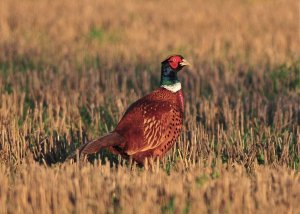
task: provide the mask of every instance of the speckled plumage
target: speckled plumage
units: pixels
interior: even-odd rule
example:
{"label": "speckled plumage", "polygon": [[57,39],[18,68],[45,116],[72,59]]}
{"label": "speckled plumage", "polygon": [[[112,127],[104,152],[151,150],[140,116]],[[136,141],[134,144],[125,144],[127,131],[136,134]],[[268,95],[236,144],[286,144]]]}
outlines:
{"label": "speckled plumage", "polygon": [[132,156],[133,160],[142,163],[145,157],[151,157],[153,158],[160,157],[166,153],[174,144],[180,134],[182,126],[184,109],[183,108],[183,96],[181,90],[175,93],[173,93],[164,88],[160,88],[142,98],[131,105],[122,118],[114,131],[116,132],[125,138],[125,142],[120,145],[114,147],[110,147],[112,151],[116,147],[127,155]]}
{"label": "speckled plumage", "polygon": [[162,62],[162,76],[161,87],[130,105],[124,115],[119,122],[115,130],[107,135],[89,143],[82,145],[79,149],[80,155],[85,155],[98,152],[103,148],[108,147],[112,153],[119,154],[125,158],[131,157],[135,161],[141,164],[143,164],[146,158],[153,158],[162,157],[174,145],[178,138],[182,128],[184,108],[184,101],[181,87],[176,91],[167,89],[162,86],[168,85],[171,89],[174,84],[180,85],[179,81],[177,77],[177,72],[181,70],[187,63],[180,54],[168,58]]}

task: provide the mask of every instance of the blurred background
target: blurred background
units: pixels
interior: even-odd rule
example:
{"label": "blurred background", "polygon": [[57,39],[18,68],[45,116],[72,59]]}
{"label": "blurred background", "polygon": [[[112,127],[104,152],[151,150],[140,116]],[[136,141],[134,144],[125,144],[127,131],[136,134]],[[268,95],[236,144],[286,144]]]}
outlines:
{"label": "blurred background", "polygon": [[203,1],[125,1],[76,1],[71,4],[67,1],[9,1],[3,0],[1,4],[1,44],[1,67],[10,66],[14,64],[21,64],[34,67],[38,65],[59,66],[68,61],[73,65],[90,64],[97,60],[106,65],[119,64],[123,67],[131,65],[150,63],[156,65],[170,53],[180,53],[196,61],[233,60],[251,64],[264,63],[277,64],[289,62],[299,58],[299,5],[297,1],[263,0],[230,0],[226,2],[216,0],[211,2]]}

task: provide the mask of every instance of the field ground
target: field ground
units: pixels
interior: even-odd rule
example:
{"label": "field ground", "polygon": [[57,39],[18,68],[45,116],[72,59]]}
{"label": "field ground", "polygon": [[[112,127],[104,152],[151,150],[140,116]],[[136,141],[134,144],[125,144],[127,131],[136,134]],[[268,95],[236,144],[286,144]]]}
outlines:
{"label": "field ground", "polygon": [[[144,1],[77,1],[73,5],[66,1],[1,0],[0,8],[0,213],[188,213],[300,213],[300,73],[299,2],[292,0],[261,0],[247,1],[237,0],[221,1]],[[157,87],[160,79],[160,62],[173,52],[181,54],[194,65],[190,68],[193,74],[184,70],[179,74],[183,86],[185,98],[185,115],[183,131],[177,144],[162,161],[153,163],[145,168],[140,168],[104,151],[82,164],[65,161],[66,157],[81,144],[111,131],[130,103]]]}

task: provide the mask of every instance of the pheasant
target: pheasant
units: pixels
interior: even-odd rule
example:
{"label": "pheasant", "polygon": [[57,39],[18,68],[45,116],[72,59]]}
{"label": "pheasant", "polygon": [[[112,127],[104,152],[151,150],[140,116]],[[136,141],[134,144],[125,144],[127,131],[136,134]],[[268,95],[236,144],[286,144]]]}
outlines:
{"label": "pheasant", "polygon": [[154,159],[163,157],[166,152],[174,145],[180,134],[182,128],[184,108],[184,100],[180,82],[177,75],[180,70],[185,66],[190,64],[180,55],[174,55],[169,57],[161,63],[161,78],[160,87],[142,98],[131,104],[117,125],[115,130],[106,135],[88,143],[82,145],[79,149],[79,156],[84,156],[98,152],[103,148],[108,148],[112,153],[120,155],[124,158],[131,158],[139,164],[143,165],[146,158],[152,158]]}

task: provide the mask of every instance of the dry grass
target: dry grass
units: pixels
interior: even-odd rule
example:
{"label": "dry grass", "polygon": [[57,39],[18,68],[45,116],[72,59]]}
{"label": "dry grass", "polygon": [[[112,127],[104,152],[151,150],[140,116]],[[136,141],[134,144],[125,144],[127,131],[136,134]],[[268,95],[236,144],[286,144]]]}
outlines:
{"label": "dry grass", "polygon": [[0,176],[2,187],[0,191],[2,212],[14,213],[18,212],[35,213],[41,211],[45,213],[96,213],[146,213],[238,213],[242,212],[249,213],[257,212],[262,213],[267,211],[273,213],[299,213],[300,185],[300,174],[285,168],[272,169],[268,167],[256,166],[255,172],[251,174],[247,173],[244,168],[238,165],[224,165],[219,163],[213,168],[198,164],[191,164],[187,167],[183,164],[179,163],[174,171],[169,175],[162,169],[154,166],[152,171],[143,170],[136,168],[130,169],[126,167],[111,168],[107,165],[89,165],[79,168],[75,165],[64,164],[50,168],[35,164],[23,165],[13,174],[6,168],[2,166]]}
{"label": "dry grass", "polygon": [[[0,185],[0,213],[44,212],[81,213],[148,213],[152,211],[166,213],[222,213],[253,212],[300,213],[300,180],[299,176],[300,150],[300,51],[298,13],[300,5],[295,1],[241,1],[235,0],[225,1],[148,1],[144,2],[134,1],[100,1],[96,2],[78,1],[74,4],[64,1],[11,1],[5,0],[0,3]],[[157,87],[159,80],[159,62],[167,55],[174,52],[182,54],[193,63],[194,77],[182,71],[180,75],[186,100],[184,126],[182,134],[177,145],[161,163],[156,163],[149,169],[131,167],[105,151],[101,152],[101,161],[94,163],[73,164],[64,162],[67,155],[82,143],[112,130],[128,105],[133,101]]]}

